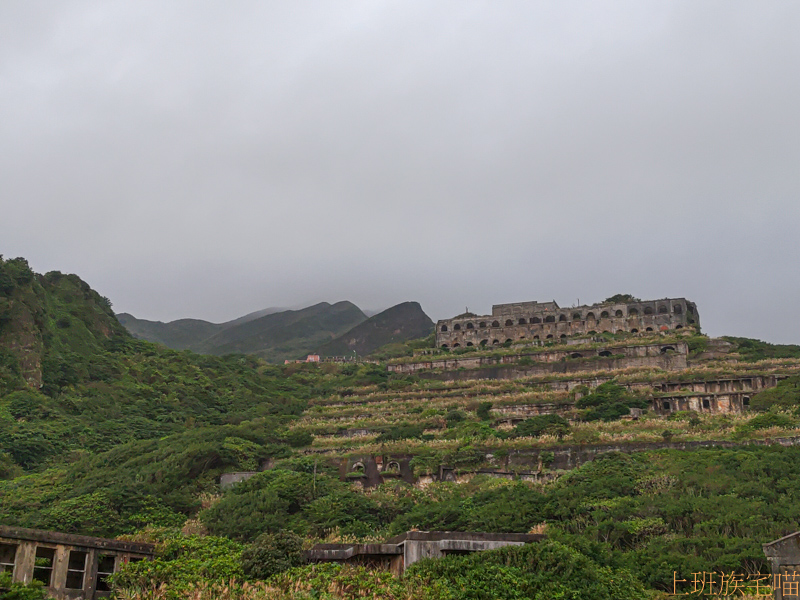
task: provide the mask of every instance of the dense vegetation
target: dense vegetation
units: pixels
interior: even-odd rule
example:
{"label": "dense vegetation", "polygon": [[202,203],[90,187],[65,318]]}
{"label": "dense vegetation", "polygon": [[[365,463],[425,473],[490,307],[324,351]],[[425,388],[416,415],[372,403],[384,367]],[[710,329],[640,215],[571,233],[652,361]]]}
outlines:
{"label": "dense vegetation", "polygon": [[[0,523],[104,536],[125,535],[159,542],[157,560],[129,567],[115,578],[120,598],[350,598],[368,594],[375,598],[643,598],[649,589],[672,590],[673,573],[685,578],[702,571],[767,572],[760,544],[794,531],[800,518],[800,447],[742,445],[738,448],[606,454],[566,474],[548,471],[556,446],[632,441],[698,437],[737,440],[798,434],[800,386],[794,347],[778,347],[751,340],[731,340],[747,364],[704,363],[677,374],[634,369],[586,375],[604,383],[563,389],[563,374],[513,381],[438,382],[391,374],[379,364],[271,365],[251,355],[203,356],[134,339],[117,323],[109,303],[75,275],[35,275],[23,259],[0,260]],[[302,547],[318,540],[379,540],[411,529],[546,533],[548,541],[520,548],[416,564],[403,579],[354,567],[302,565]],[[753,413],[743,416],[676,413],[667,419],[648,414],[628,422],[630,408],[645,408],[656,391],[631,392],[630,383],[717,380],[736,373],[771,374],[783,378],[779,385],[752,397]],[[347,456],[407,454],[415,474],[434,473],[444,464],[461,473],[489,465],[508,469],[511,452],[536,448],[543,475],[561,475],[546,483],[476,476],[465,483],[434,483],[421,490],[397,480],[366,491],[340,479],[339,460]],[[433,343],[424,339],[391,343],[380,350],[380,357],[406,356]],[[507,421],[515,406],[559,405],[564,415],[544,414]],[[222,493],[217,480],[224,471],[264,471]],[[41,598],[41,588],[14,586],[15,598]],[[705,337],[689,338],[698,356],[705,347]]]}

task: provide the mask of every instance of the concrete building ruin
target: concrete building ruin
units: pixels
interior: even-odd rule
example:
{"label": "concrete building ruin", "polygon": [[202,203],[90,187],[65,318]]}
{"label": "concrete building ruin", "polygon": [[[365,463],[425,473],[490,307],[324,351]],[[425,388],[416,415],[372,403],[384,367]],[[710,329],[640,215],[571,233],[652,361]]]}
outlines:
{"label": "concrete building ruin", "polygon": [[632,333],[666,331],[699,326],[699,315],[696,304],[683,298],[668,299],[622,303],[603,303],[562,309],[555,301],[540,303],[536,301],[494,305],[490,316],[467,315],[438,321],[436,325],[436,346],[443,348],[496,345],[525,339],[530,340],[560,339],[578,335],[589,335],[606,332],[613,333]]}
{"label": "concrete building ruin", "polygon": [[89,600],[110,596],[109,576],[116,572],[126,563],[153,558],[154,545],[6,526],[0,525],[0,572],[11,571],[13,581],[29,583],[36,579],[44,584],[49,595],[58,600]]}
{"label": "concrete building ruin", "polygon": [[762,546],[763,551],[771,565],[772,581],[768,581],[766,585],[772,585],[774,600],[786,600],[800,596],[800,532],[796,532]]}
{"label": "concrete building ruin", "polygon": [[309,562],[334,562],[354,564],[387,570],[396,575],[401,575],[409,566],[424,558],[440,558],[453,554],[465,554],[509,546],[516,546],[539,541],[545,537],[539,534],[499,533],[421,531],[410,531],[378,544],[318,544],[306,553]]}

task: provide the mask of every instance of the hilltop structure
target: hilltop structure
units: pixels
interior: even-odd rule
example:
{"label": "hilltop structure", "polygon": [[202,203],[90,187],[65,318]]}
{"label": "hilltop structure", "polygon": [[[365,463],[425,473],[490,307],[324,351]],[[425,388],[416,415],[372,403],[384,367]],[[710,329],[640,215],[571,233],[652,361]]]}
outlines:
{"label": "hilltop structure", "polygon": [[450,319],[438,321],[436,325],[436,347],[447,348],[483,345],[494,345],[526,339],[531,340],[559,339],[577,335],[590,335],[598,333],[632,333],[677,330],[689,327],[699,327],[699,315],[696,304],[682,298],[616,303],[602,303],[561,309],[555,301],[541,303],[536,301],[493,305],[491,315],[482,316],[467,314]]}

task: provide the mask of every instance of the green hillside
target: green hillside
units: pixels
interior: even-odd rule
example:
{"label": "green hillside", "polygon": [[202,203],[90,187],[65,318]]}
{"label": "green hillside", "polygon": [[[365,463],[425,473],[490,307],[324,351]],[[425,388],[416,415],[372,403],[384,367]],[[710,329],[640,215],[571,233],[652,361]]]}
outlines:
{"label": "green hillside", "polygon": [[371,317],[332,341],[322,346],[318,352],[323,356],[327,356],[366,355],[388,344],[400,344],[406,341],[427,336],[433,331],[434,323],[422,310],[418,302],[404,302]]}
{"label": "green hillside", "polygon": [[164,322],[139,319],[127,313],[120,313],[116,315],[120,323],[136,338],[158,343],[177,350],[189,349],[226,328],[226,324],[216,324],[201,320],[193,319],[182,319],[165,323]]}
{"label": "green hillside", "polygon": [[351,302],[340,302],[333,304],[323,302],[313,306],[298,310],[265,309],[225,323],[217,324],[195,319],[182,319],[166,323],[143,320],[126,313],[117,315],[118,319],[134,337],[162,344],[176,350],[189,349],[202,354],[221,355],[235,353],[255,354],[271,362],[281,362],[285,359],[295,359],[317,351],[321,346],[366,320],[366,315]]}
{"label": "green hillside", "polygon": [[297,358],[314,351],[320,346],[364,321],[366,317],[358,307],[347,301],[331,304],[324,302],[299,310],[290,310],[268,315],[230,327],[196,345],[191,349],[202,353],[220,355],[232,353],[248,353],[257,355],[271,362],[278,362],[286,358]]}
{"label": "green hillside", "polygon": [[[305,600],[321,589],[331,590],[327,597],[400,599],[645,598],[672,591],[674,572],[684,579],[698,572],[740,572],[754,577],[770,571],[759,545],[796,530],[800,514],[800,447],[790,443],[800,438],[800,348],[735,338],[725,342],[688,332],[560,341],[539,345],[524,341],[497,349],[435,350],[427,340],[398,341],[416,328],[425,336],[431,325],[416,303],[403,303],[368,320],[349,302],[265,315],[216,334],[220,347],[259,343],[235,328],[256,324],[249,332],[290,345],[342,327],[336,342],[403,348],[393,359],[375,364],[367,362],[275,365],[251,354],[201,355],[135,339],[116,321],[108,302],[75,275],[33,274],[23,259],[0,260],[0,520],[2,524],[161,542],[155,562],[125,567],[116,584],[123,598],[274,598]],[[410,529],[544,533],[548,540],[518,548],[418,563],[401,579],[359,567],[291,566],[281,540],[301,546],[321,541],[379,541]],[[563,361],[584,361],[587,370],[484,380],[462,368],[459,380],[436,379],[437,369],[408,376],[387,370],[412,361],[492,355],[523,367],[547,353],[569,350]],[[673,346],[683,342],[689,350],[688,365],[676,371],[649,366],[613,368],[580,353],[601,346],[614,354],[627,344]],[[716,397],[724,383],[733,389],[763,381],[770,387],[752,391],[752,401],[741,411],[684,410],[662,415],[654,409],[663,398]],[[364,463],[386,465],[384,482],[366,491]],[[247,481],[222,491],[218,476],[231,471],[259,472]],[[253,563],[278,565],[267,596]],[[602,448],[606,450],[577,465],[563,461]],[[392,461],[407,465],[412,479],[401,478]]]}

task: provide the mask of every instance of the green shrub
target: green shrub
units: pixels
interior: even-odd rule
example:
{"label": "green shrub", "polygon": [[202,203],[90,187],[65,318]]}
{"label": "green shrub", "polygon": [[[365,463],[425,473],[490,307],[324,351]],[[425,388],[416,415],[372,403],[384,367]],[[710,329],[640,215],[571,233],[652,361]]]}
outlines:
{"label": "green shrub", "polygon": [[770,412],[765,414],[759,415],[752,418],[745,424],[737,427],[737,431],[745,432],[775,427],[787,429],[793,428],[797,426],[797,421],[788,415]]}
{"label": "green shrub", "polygon": [[645,408],[649,405],[645,399],[632,395],[625,387],[611,382],[598,385],[592,393],[579,399],[576,403],[577,408],[586,409],[583,418],[588,421],[600,420],[607,421],[615,420],[630,413],[630,408]]}
{"label": "green shrub", "polygon": [[0,572],[0,600],[46,600],[49,598],[42,583],[35,580],[28,584],[24,584],[19,582],[12,582],[12,573],[7,571],[5,572]]}
{"label": "green shrub", "polygon": [[241,579],[244,575],[241,558],[243,548],[241,544],[226,538],[210,536],[186,536],[178,534],[170,537],[159,547],[155,560],[124,564],[122,569],[111,577],[111,583],[118,596],[127,597],[123,590],[138,590],[158,588],[164,586],[164,597],[170,600],[176,600],[186,597],[186,591],[199,582],[228,581],[232,579]]}
{"label": "green shrub", "polygon": [[289,432],[283,437],[285,441],[290,447],[297,448],[311,446],[314,439],[313,435],[306,431],[296,429]]}
{"label": "green shrub", "polygon": [[445,417],[448,427],[453,427],[457,424],[465,419],[465,415],[461,411],[457,410],[450,410]]}
{"label": "green shrub", "polygon": [[305,561],[305,556],[303,550],[303,538],[291,532],[282,531],[274,534],[262,534],[252,543],[245,546],[241,556],[243,572],[251,580],[265,579],[283,571],[302,565]]}
{"label": "green shrub", "polygon": [[793,376],[779,382],[776,387],[764,390],[758,393],[752,397],[750,405],[752,409],[759,411],[766,411],[773,407],[784,409],[795,409],[800,407],[800,376]]}
{"label": "green shrub", "polygon": [[601,566],[576,550],[556,541],[544,541],[463,556],[449,556],[442,559],[424,559],[411,566],[407,572],[407,576],[437,581],[450,591],[452,600],[516,600],[521,599],[548,600],[555,598],[605,600],[632,600],[649,598],[650,594],[632,574],[625,570]]}
{"label": "green shrub", "polygon": [[476,411],[476,415],[479,419],[484,420],[488,420],[491,418],[491,414],[492,402],[486,401],[481,401]]}
{"label": "green shrub", "polygon": [[425,424],[419,424],[401,423],[401,424],[393,426],[380,434],[375,440],[378,442],[392,441],[406,439],[423,439],[424,437]]}
{"label": "green shrub", "polygon": [[515,437],[537,437],[544,434],[555,435],[560,438],[566,435],[570,432],[570,426],[568,421],[559,415],[553,414],[548,414],[544,415],[538,415],[527,419],[516,426],[513,435]]}

